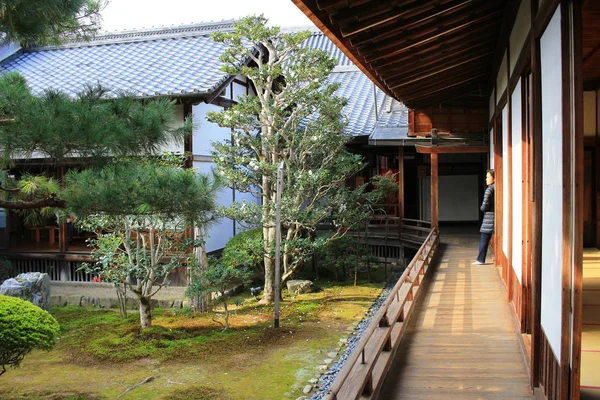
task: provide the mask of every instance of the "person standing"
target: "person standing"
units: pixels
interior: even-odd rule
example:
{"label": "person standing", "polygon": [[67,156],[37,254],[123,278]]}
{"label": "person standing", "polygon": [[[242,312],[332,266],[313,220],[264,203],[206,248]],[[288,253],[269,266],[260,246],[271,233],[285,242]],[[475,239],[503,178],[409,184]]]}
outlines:
{"label": "person standing", "polygon": [[486,174],[486,183],[488,186],[485,192],[482,204],[480,209],[484,214],[483,221],[480,230],[481,236],[479,248],[479,253],[476,260],[472,265],[481,265],[485,264],[489,243],[494,230],[494,199],[495,195],[494,170],[489,169]]}

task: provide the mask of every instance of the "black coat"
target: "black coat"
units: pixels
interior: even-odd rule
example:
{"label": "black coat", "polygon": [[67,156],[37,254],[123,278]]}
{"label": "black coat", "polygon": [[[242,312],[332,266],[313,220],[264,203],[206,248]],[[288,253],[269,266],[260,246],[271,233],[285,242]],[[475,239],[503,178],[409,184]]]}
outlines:
{"label": "black coat", "polygon": [[479,232],[492,234],[494,230],[494,204],[495,188],[495,184],[492,184],[486,189],[483,200],[480,210],[484,213],[483,221]]}

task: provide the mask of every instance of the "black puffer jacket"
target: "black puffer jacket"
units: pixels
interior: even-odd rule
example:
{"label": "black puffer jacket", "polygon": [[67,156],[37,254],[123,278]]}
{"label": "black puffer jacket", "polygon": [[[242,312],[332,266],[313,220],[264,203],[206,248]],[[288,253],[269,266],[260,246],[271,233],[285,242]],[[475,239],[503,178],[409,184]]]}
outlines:
{"label": "black puffer jacket", "polygon": [[486,189],[483,200],[480,210],[484,213],[483,221],[479,232],[492,234],[494,230],[494,204],[495,188],[495,184],[492,184]]}

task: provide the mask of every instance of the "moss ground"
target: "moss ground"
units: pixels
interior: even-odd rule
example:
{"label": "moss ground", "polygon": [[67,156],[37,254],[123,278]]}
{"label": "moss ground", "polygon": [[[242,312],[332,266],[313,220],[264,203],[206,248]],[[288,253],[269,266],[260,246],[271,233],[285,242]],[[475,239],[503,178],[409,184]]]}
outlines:
{"label": "moss ground", "polygon": [[315,376],[315,368],[327,357],[326,353],[335,349],[340,338],[348,336],[347,328],[360,320],[368,307],[380,292],[381,284],[340,285],[317,282],[323,289],[319,292],[292,297],[285,296],[281,305],[280,330],[272,327],[273,306],[262,306],[248,297],[234,312],[230,319],[231,328],[225,331],[212,321],[213,315],[194,314],[186,310],[153,310],[153,328],[140,331],[138,317],[134,312],[125,320],[116,311],[75,307],[58,307],[51,310],[61,325],[60,343],[51,352],[35,352],[27,356],[18,369],[9,369],[0,379],[0,399],[113,399],[150,376],[155,379],[128,392],[121,399],[167,399],[172,400],[201,399],[294,399],[300,396],[306,381]]}

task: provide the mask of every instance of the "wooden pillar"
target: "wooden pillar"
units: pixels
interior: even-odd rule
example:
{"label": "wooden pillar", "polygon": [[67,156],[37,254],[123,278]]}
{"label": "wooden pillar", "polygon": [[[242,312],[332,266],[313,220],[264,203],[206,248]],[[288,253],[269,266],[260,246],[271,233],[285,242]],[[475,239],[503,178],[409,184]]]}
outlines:
{"label": "wooden pillar", "polygon": [[[576,236],[573,231],[574,223],[571,213],[574,205],[572,197],[574,185],[572,177],[574,162],[572,155],[574,137],[572,127],[573,118],[572,103],[572,87],[571,80],[573,73],[571,62],[572,50],[572,31],[570,9],[570,1],[565,0],[561,2],[561,23],[562,85],[562,180],[563,187],[562,198],[562,227],[563,231],[562,266],[562,307],[560,372],[560,399],[569,400],[569,389],[571,361],[570,355],[572,334],[571,321],[573,311],[571,299],[573,289],[572,282],[573,256],[576,252],[572,238]],[[582,157],[578,162],[584,162]]]}
{"label": "wooden pillar", "polygon": [[532,245],[531,296],[532,300],[531,309],[531,322],[532,326],[531,339],[531,388],[539,387],[540,381],[540,369],[543,361],[541,357],[541,295],[542,227],[542,178],[543,174],[542,151],[542,134],[541,73],[539,35],[534,34],[538,31],[535,17],[538,11],[538,0],[531,0],[531,18],[532,30],[531,51],[532,91],[531,95],[532,109],[532,139],[533,153],[531,177],[533,187],[532,196]]}
{"label": "wooden pillar", "polygon": [[530,301],[529,291],[530,285],[530,276],[529,272],[530,264],[530,237],[531,217],[529,187],[529,177],[528,175],[530,159],[529,122],[529,107],[530,103],[528,99],[529,91],[528,87],[529,83],[529,79],[523,77],[521,88],[521,105],[522,117],[521,122],[522,162],[521,169],[522,201],[521,205],[522,209],[522,242],[521,283],[521,298],[520,323],[521,333],[525,333],[529,332],[528,324],[529,318],[529,313],[528,313]]}
{"label": "wooden pillar", "polygon": [[438,153],[432,153],[431,156],[431,225],[439,231],[438,214]]}
{"label": "wooden pillar", "polygon": [[[67,231],[67,225],[65,221],[61,221],[59,224],[59,242],[58,240],[59,248],[59,253],[63,253],[68,250]],[[60,167],[59,171],[60,175],[60,184],[64,187],[65,169],[64,165]],[[50,234],[52,235],[55,233],[51,230]]]}
{"label": "wooden pillar", "polygon": [[404,179],[404,148],[400,145],[398,152],[398,212],[399,222],[398,224],[400,232],[402,228],[402,220],[405,216],[404,201],[404,186],[405,188]]}
{"label": "wooden pillar", "polygon": [[503,235],[506,229],[502,224],[503,218],[503,176],[503,145],[502,122],[502,112],[496,114],[494,121],[494,154],[495,186],[494,206],[495,214],[494,248],[495,256],[495,266],[501,268],[500,275],[503,279],[504,272],[503,251],[502,241]]}
{"label": "wooden pillar", "polygon": [[574,105],[573,115],[574,121],[574,138],[575,188],[574,204],[575,212],[573,249],[574,247],[573,268],[573,333],[571,353],[571,371],[570,392],[569,398],[575,399],[580,397],[581,364],[583,309],[583,228],[584,204],[584,148],[583,125],[583,85],[582,44],[583,40],[582,35],[582,2],[573,2],[572,22],[573,36],[573,49]]}
{"label": "wooden pillar", "polygon": [[[507,159],[507,167],[505,172],[503,169],[503,174],[506,174],[507,180],[507,187],[503,188],[507,193],[508,203],[503,205],[503,213],[507,213],[508,226],[504,227],[503,233],[507,238],[507,247],[504,272],[504,279],[507,289],[507,300],[509,303],[514,300],[513,297],[514,292],[513,281],[514,269],[512,252],[513,244],[513,195],[512,191],[513,185],[513,168],[512,145],[513,138],[512,135],[512,95],[509,84],[507,86],[506,92],[507,98],[506,102],[507,116],[506,127],[502,127],[507,131],[507,146],[508,154],[503,154],[503,159]],[[507,82],[510,82],[510,46],[507,46],[507,67],[506,71]]]}

